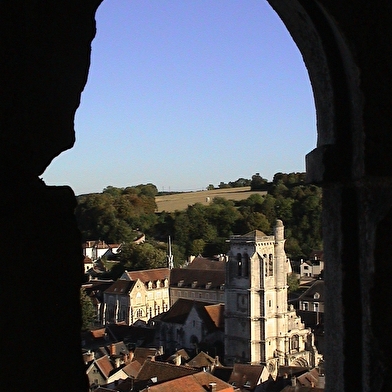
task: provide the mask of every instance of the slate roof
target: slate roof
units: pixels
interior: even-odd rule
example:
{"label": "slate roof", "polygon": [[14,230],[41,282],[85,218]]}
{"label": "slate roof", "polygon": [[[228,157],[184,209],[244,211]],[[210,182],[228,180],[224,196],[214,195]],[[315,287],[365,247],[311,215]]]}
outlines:
{"label": "slate roof", "polygon": [[[189,315],[190,311],[195,308],[200,318],[203,322],[208,331],[213,331],[217,329],[217,325],[222,325],[221,315],[222,307],[205,302],[179,298],[171,307],[161,318],[162,323],[163,322],[179,324],[184,324]],[[210,310],[211,314],[214,318],[213,320],[210,315],[206,309],[206,307],[211,307]],[[216,310],[219,309],[219,312]]]}
{"label": "slate roof", "polygon": [[108,288],[105,291],[106,294],[121,294],[125,295],[131,291],[136,282],[135,281],[131,281],[123,280],[120,279],[116,281]]}
{"label": "slate roof", "polygon": [[194,288],[201,289],[205,289],[207,284],[211,283],[210,289],[219,289],[221,285],[225,284],[225,270],[202,270],[186,268],[173,268],[170,272],[170,287],[179,287],[178,285],[180,282],[182,283],[180,287],[185,287],[191,288],[194,282],[197,282]]}
{"label": "slate roof", "polygon": [[323,250],[313,250],[311,253],[309,258],[312,260],[316,260],[315,259],[319,260],[323,260],[324,253]]}
{"label": "slate roof", "polygon": [[216,366],[212,369],[211,373],[218,378],[226,382],[228,382],[231,376],[233,369],[233,367],[221,366]]}
{"label": "slate roof", "polygon": [[210,383],[216,383],[216,392],[227,392],[235,390],[231,386],[218,378],[209,373],[205,372],[199,372],[197,373],[179,378],[156,385],[149,386],[149,391],[152,392],[156,391],[163,392],[205,392],[209,390]]}
{"label": "slate roof", "polygon": [[135,281],[139,279],[145,284],[146,284],[151,281],[154,282],[158,280],[160,280],[169,279],[170,273],[170,269],[168,268],[156,268],[158,269],[154,269],[135,271],[128,271],[126,272],[128,276],[131,280]]}
{"label": "slate roof", "polygon": [[[319,279],[314,282],[306,291],[299,296],[298,300],[302,301],[315,302],[324,302],[324,280]],[[314,298],[314,295],[317,293],[321,295],[318,299]]]}

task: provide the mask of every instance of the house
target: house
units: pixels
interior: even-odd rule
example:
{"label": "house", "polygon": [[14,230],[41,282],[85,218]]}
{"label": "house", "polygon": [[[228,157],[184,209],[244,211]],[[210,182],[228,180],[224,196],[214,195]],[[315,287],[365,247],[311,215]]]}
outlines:
{"label": "house", "polygon": [[235,363],[230,377],[228,381],[229,384],[242,390],[253,391],[260,384],[268,380],[270,374],[265,366],[261,365],[255,365]]}
{"label": "house", "polygon": [[315,324],[317,324],[319,320],[317,319],[320,315],[324,313],[324,280],[320,279],[315,281],[310,287],[297,298],[296,298],[288,302],[293,304],[296,309],[306,312],[312,312],[316,320]]}
{"label": "house", "polygon": [[82,244],[83,256],[88,257],[94,261],[102,257],[106,254],[117,254],[121,245],[122,244],[108,244],[104,241],[98,240],[93,241],[87,241]]}
{"label": "house", "polygon": [[138,271],[124,272],[122,276],[107,289],[104,293],[104,309],[102,313],[102,324],[123,322],[128,325],[132,325],[139,320],[146,324],[150,318],[168,310],[170,306],[169,297],[169,268],[154,269]]}
{"label": "house", "polygon": [[303,261],[302,259],[299,268],[300,266],[300,277],[312,277],[316,278],[320,276],[320,275],[324,269],[323,251],[319,250],[314,250],[311,254],[309,260]]}
{"label": "house", "polygon": [[94,267],[94,263],[92,259],[89,256],[85,256],[83,262],[84,269],[84,273],[86,273],[91,269]]}
{"label": "house", "polygon": [[181,348],[183,348],[190,352],[195,352],[202,347],[205,351],[210,350],[211,354],[222,356],[223,352],[224,324],[224,304],[210,304],[205,302],[182,299],[178,299],[171,308],[158,319],[155,320],[157,331],[157,337],[156,344],[164,347],[166,352],[174,352]]}
{"label": "house", "polygon": [[94,360],[93,360],[86,370],[86,374],[88,378],[90,387],[95,386],[103,385],[107,384],[109,378],[111,374],[115,368],[113,364],[110,360],[108,356],[103,356],[99,358]]}
{"label": "house", "polygon": [[217,356],[214,358],[210,356],[206,353],[204,351],[200,351],[194,358],[190,359],[187,363],[187,365],[200,370],[207,371],[211,373],[215,367],[217,367],[222,366],[220,362],[219,361],[219,357]]}

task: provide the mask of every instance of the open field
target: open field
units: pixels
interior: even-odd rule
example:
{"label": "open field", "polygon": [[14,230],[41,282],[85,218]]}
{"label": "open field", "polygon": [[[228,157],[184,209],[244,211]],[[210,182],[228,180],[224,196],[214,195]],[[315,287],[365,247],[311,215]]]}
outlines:
{"label": "open field", "polygon": [[206,205],[210,203],[214,197],[220,197],[236,201],[248,198],[250,195],[255,194],[265,195],[267,191],[251,191],[249,187],[241,187],[239,188],[230,188],[210,190],[182,193],[170,195],[158,196],[155,199],[157,206],[157,212],[163,212],[161,211],[171,212],[178,210],[182,210],[186,209],[188,205],[192,205],[196,203],[200,203]]}

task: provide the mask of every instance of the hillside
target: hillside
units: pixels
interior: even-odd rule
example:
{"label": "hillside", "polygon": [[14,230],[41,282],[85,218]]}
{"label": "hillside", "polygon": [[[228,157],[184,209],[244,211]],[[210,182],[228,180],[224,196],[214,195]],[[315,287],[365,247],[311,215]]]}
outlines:
{"label": "hillside", "polygon": [[251,191],[249,187],[240,187],[236,188],[227,188],[192,192],[180,193],[171,195],[157,196],[155,199],[157,206],[157,212],[163,212],[161,211],[171,212],[178,210],[182,210],[186,209],[188,205],[192,205],[196,203],[200,203],[206,206],[215,197],[220,197],[231,200],[241,200],[246,199],[251,195],[256,193],[264,195],[268,192],[264,191]]}

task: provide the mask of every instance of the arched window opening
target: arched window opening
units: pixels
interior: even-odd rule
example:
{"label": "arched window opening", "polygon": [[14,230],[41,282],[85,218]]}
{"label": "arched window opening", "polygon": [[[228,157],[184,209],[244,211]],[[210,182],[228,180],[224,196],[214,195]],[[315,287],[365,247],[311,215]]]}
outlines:
{"label": "arched window opening", "polygon": [[247,278],[249,277],[249,267],[250,259],[248,254],[246,253],[245,252],[243,259],[243,276]]}
{"label": "arched window opening", "polygon": [[242,275],[243,268],[242,263],[242,256],[239,252],[237,255],[237,274],[240,278]]}

